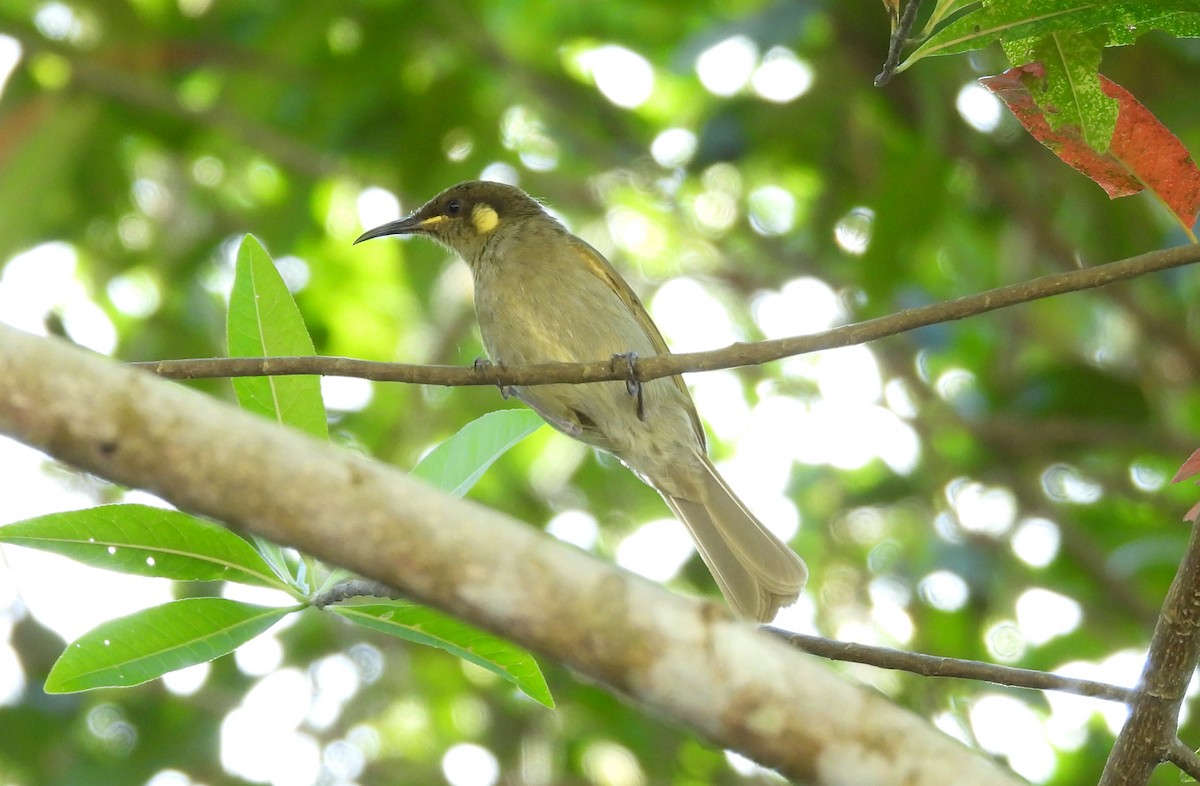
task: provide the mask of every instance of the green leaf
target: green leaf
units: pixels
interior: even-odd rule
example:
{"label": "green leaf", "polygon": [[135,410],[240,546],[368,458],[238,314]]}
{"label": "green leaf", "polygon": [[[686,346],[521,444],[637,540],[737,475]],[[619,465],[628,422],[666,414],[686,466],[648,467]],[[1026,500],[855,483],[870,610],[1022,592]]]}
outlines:
{"label": "green leaf", "polygon": [[51,514],[0,527],[0,541],[60,554],[92,566],[134,574],[186,581],[231,581],[287,589],[249,543],[224,528],[180,512],[142,505],[128,504],[100,506],[83,510]]}
{"label": "green leaf", "polygon": [[535,660],[530,654],[514,645],[426,607],[404,601],[385,602],[326,607],[330,610],[359,625],[413,642],[442,649],[498,675],[544,706],[553,708],[554,702],[544,678]]}
{"label": "green leaf", "polygon": [[457,497],[463,496],[501,455],[544,424],[539,415],[529,409],[505,409],[486,414],[469,423],[426,455],[413,469],[412,474]]}
{"label": "green leaf", "polygon": [[45,683],[46,693],[68,693],[107,687],[124,687],[140,684],[166,673],[220,657],[267,630],[281,618],[303,607],[265,608],[221,598],[190,598],[156,606],[100,625],[70,644],[53,666]]}
{"label": "green leaf", "polygon": [[[246,235],[239,249],[227,320],[228,353],[232,357],[253,357],[315,355],[315,349],[296,305],[269,255],[253,236]],[[240,405],[244,408],[323,439],[328,439],[327,422],[318,378],[310,375],[288,376],[241,377],[232,379]]]}
{"label": "green leaf", "polygon": [[995,41],[1014,41],[1026,38],[1037,38],[1061,32],[1081,32],[1104,28],[1108,46],[1128,43],[1138,35],[1156,28],[1180,36],[1195,35],[1200,17],[1193,0],[1146,2],[1085,2],[1081,0],[994,0],[956,19],[929,38],[908,57],[898,70],[902,71],[924,57],[949,55],[979,49]]}
{"label": "green leaf", "polygon": [[1041,107],[1052,130],[1068,127],[1078,128],[1088,146],[1100,153],[1107,152],[1117,121],[1119,102],[1105,95],[1101,87],[1098,71],[1107,32],[1099,28],[1083,33],[1063,32],[1032,40],[1025,39],[1003,46],[1013,66],[1040,61],[1045,72],[1039,88],[1030,92]]}

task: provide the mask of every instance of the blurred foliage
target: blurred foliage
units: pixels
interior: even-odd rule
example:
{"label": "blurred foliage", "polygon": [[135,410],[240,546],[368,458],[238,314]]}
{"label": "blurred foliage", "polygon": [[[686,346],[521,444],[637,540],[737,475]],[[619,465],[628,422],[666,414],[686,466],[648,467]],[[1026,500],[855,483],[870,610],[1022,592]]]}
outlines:
{"label": "blurred foliage", "polygon": [[[508,172],[611,258],[651,302],[663,283],[690,276],[730,319],[732,340],[764,337],[762,304],[799,278],[825,281],[845,322],[1184,242],[1178,227],[1149,196],[1110,202],[1099,188],[1056,160],[1005,115],[992,133],[974,131],[954,108],[960,89],[1006,66],[999,49],[924,61],[881,90],[871,87],[887,48],[887,20],[878,3],[736,0],[682,5],[656,0],[577,4],[345,0],[335,3],[160,0],[25,3],[0,0],[0,33],[19,43],[20,57],[0,97],[0,261],[58,240],[75,249],[75,279],[116,329],[115,357],[132,360],[219,355],[235,239],[254,232],[289,276],[318,352],[383,360],[469,364],[480,353],[464,269],[431,244],[380,242],[353,248],[372,186],[397,194],[404,212],[455,181]],[[890,408],[916,433],[921,458],[909,469],[875,459],[843,469],[824,462],[789,462],[787,489],[803,520],[793,543],[814,571],[810,592],[816,629],[934,653],[1047,669],[1143,648],[1187,534],[1179,522],[1196,492],[1164,485],[1200,435],[1197,276],[1186,269],[911,333],[871,346]],[[362,671],[360,688],[330,720],[300,726],[325,752],[321,783],[441,783],[443,754],[462,741],[485,746],[499,760],[502,783],[728,784],[752,781],[707,744],[545,663],[558,710],[549,712],[446,654],[407,646],[311,615],[281,633],[285,665],[313,675],[323,659],[346,651]],[[31,617],[18,615],[10,637],[27,679],[25,693],[0,711],[0,780],[17,784],[140,783],[169,767],[207,784],[238,782],[220,766],[220,724],[258,680],[219,660],[198,693],[179,697],[156,682],[125,691],[46,697],[40,687],[62,643]],[[657,496],[622,469],[543,429],[495,464],[471,496],[539,527],[561,511],[586,510],[604,527],[595,551],[608,560],[640,523],[668,515]],[[369,405],[334,417],[333,439],[402,467],[481,413],[506,405],[495,390],[375,385]],[[1200,46],[1154,34],[1104,54],[1103,72],[1131,91],[1195,152],[1200,150],[1200,106],[1193,98]],[[790,51],[812,70],[811,89],[790,101],[768,101],[748,86],[722,97],[704,88],[694,67],[699,55],[737,35],[763,62]],[[1015,697],[1043,720],[1058,710],[1040,694],[834,666],[971,738],[972,709],[991,696]],[[831,398],[804,359],[736,373],[748,405],[787,399],[803,413]],[[637,52],[654,69],[653,93],[633,109],[613,104],[587,54],[609,43]],[[1078,603],[1079,625],[1042,643],[1021,640],[1017,602],[1041,587]],[[1112,739],[1096,717],[1080,733],[1057,740],[1055,785],[1095,779]],[[1059,549],[1045,566],[1019,559],[1013,541],[1032,530],[1057,534]],[[45,325],[86,343],[67,299],[46,304]],[[691,132],[695,149],[655,160],[651,146],[672,128]],[[670,585],[679,591],[716,593],[696,558]],[[734,427],[713,441],[718,460],[752,450]],[[979,499],[1006,513],[978,527],[963,511]],[[361,772],[334,755],[348,739],[368,754]],[[938,573],[966,592],[959,606],[939,595]],[[696,340],[662,322],[671,343],[692,348]],[[863,253],[848,253],[845,232],[869,241]],[[227,382],[196,385],[232,399]],[[131,290],[153,307],[128,306]],[[1154,783],[1177,782],[1165,767]]]}

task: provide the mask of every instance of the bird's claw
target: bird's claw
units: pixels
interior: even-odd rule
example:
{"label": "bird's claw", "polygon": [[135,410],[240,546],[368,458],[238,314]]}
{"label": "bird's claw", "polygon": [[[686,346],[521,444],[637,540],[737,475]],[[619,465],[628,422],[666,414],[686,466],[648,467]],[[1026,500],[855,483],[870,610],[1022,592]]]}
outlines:
{"label": "bird's claw", "polygon": [[[473,367],[476,372],[481,372],[496,366],[497,365],[484,358],[478,357],[474,360]],[[506,400],[512,395],[512,386],[501,384],[497,382],[497,386],[502,397]]]}
{"label": "bird's claw", "polygon": [[645,413],[643,384],[637,377],[635,361],[637,360],[637,353],[632,350],[626,353],[612,355],[612,362],[614,371],[618,361],[624,361],[626,365],[627,375],[625,382],[627,391],[630,396],[636,396],[637,402],[637,417],[643,421],[647,418]]}

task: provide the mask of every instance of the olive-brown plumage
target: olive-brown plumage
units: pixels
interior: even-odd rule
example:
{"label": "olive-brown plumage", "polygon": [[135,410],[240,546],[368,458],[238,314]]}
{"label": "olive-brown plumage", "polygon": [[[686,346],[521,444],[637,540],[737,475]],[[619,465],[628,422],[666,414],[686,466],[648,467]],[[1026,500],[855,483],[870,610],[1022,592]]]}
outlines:
{"label": "olive-brown plumage", "polygon": [[[471,181],[448,188],[410,216],[366,232],[356,242],[385,235],[420,234],[439,242],[462,257],[473,273],[476,309],[483,341],[493,361],[509,365],[593,361],[631,352],[643,357],[670,352],[637,296],[598,251],[571,234],[521,189],[499,183]],[[765,622],[797,598],[808,577],[804,561],[757,520],[726,485],[707,457],[703,428],[681,376],[644,382],[640,402],[621,381],[577,385],[557,384],[517,388],[513,392],[560,431],[613,454],[655,488],[687,528],[729,604],[739,616]]]}

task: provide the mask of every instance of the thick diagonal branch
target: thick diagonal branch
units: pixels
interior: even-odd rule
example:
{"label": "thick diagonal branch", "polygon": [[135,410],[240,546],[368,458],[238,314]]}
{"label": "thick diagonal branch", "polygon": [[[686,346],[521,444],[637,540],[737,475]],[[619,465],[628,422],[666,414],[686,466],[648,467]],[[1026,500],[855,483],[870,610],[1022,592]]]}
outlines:
{"label": "thick diagonal branch", "polygon": [[1179,711],[1200,653],[1200,528],[1193,526],[1187,550],[1169,590],[1152,639],[1145,667],[1130,712],[1106,764],[1099,786],[1145,786],[1159,763],[1169,758],[1176,739]]}
{"label": "thick diagonal branch", "polygon": [[559,661],[703,735],[718,746],[735,749],[802,782],[817,784],[1016,786],[1018,779],[883,697],[841,681],[819,664],[711,603],[677,596],[485,507],[452,498],[396,470],[248,414],[190,390],[54,340],[34,337],[0,324],[0,431],[109,480],[150,490],[181,507],[302,550],[400,590]]}

